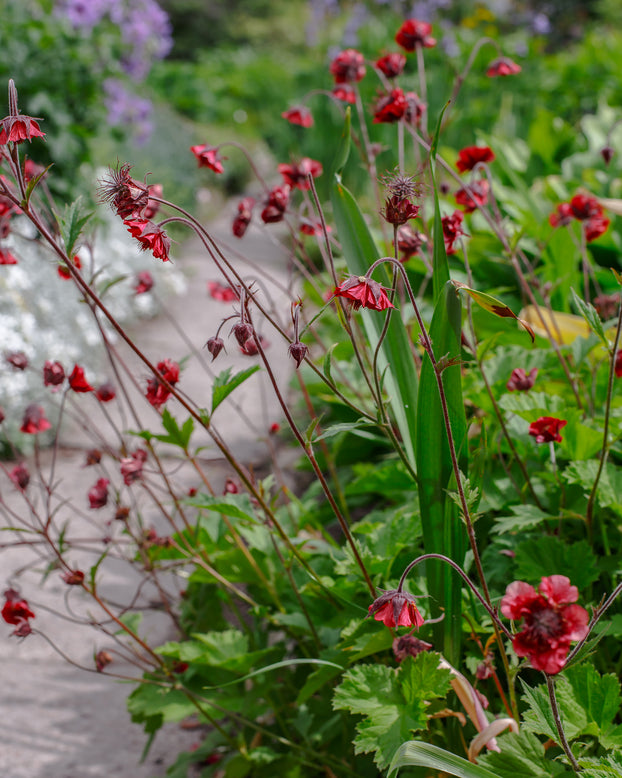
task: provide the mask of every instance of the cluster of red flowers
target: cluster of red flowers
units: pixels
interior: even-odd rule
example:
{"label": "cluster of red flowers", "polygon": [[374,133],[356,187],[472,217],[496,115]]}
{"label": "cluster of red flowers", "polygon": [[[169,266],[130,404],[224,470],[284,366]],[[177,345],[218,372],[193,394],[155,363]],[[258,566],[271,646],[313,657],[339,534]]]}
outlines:
{"label": "cluster of red flowers", "polygon": [[549,223],[554,227],[565,226],[571,223],[574,218],[581,222],[587,243],[594,241],[606,231],[610,223],[609,219],[604,216],[603,208],[595,197],[578,193],[568,202],[560,203],[549,217]]}
{"label": "cluster of red flowers", "polygon": [[528,657],[532,666],[536,669],[549,674],[557,674],[564,667],[571,642],[583,639],[587,635],[589,618],[587,611],[580,606],[575,604],[578,598],[578,588],[570,584],[570,579],[561,575],[554,575],[547,577],[543,577],[537,591],[530,585],[524,582],[516,581],[509,585],[501,602],[501,612],[506,618],[524,622],[521,631],[514,635],[512,642],[515,653],[521,657]]}
{"label": "cluster of red flowers", "polygon": [[280,222],[284,217],[289,201],[291,189],[287,183],[282,185],[274,187],[269,193],[263,209],[261,213],[261,218],[264,223],[273,223]]}
{"label": "cluster of red flowers", "polygon": [[31,628],[29,623],[29,619],[34,618],[35,614],[30,608],[27,601],[21,597],[16,590],[10,588],[4,591],[5,602],[1,611],[3,620],[8,623],[16,627],[12,634],[19,637],[24,637],[31,633]]}
{"label": "cluster of red flowers", "polygon": [[[146,398],[151,405],[158,409],[167,401],[171,393],[169,389],[156,376],[148,379],[147,385]],[[166,359],[157,364],[157,370],[160,376],[171,385],[175,385],[179,380],[180,371],[179,366],[174,360]]]}

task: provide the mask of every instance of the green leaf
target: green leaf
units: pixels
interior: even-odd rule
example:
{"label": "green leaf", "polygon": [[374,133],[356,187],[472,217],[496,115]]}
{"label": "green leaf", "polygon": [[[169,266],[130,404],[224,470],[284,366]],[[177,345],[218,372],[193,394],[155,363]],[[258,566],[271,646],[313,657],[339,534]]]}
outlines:
{"label": "green leaf", "polygon": [[362,427],[373,428],[377,425],[371,424],[367,418],[361,418],[354,422],[345,422],[332,425],[323,429],[319,435],[313,438],[313,442],[315,442],[333,437],[341,433],[345,433],[349,432],[353,434],[358,434],[365,437],[377,440],[378,436],[365,431]]}
{"label": "green leaf", "polygon": [[48,172],[52,168],[54,163],[52,163],[45,168],[42,172],[33,177],[28,181],[26,190],[25,195],[25,202],[23,202],[21,207],[24,208],[30,201],[33,192],[35,188],[39,182]]}
{"label": "green leaf", "polygon": [[574,666],[564,671],[564,677],[570,685],[577,705],[584,710],[589,721],[598,729],[599,739],[604,748],[618,747],[622,746],[622,736],[619,731],[622,727],[616,727],[614,720],[618,713],[622,704],[619,679],[613,674],[600,675],[591,664],[586,662]]}
{"label": "green leaf", "polygon": [[595,308],[590,303],[583,300],[576,294],[575,290],[571,288],[571,292],[574,303],[585,320],[592,330],[600,339],[606,348],[609,349],[609,342],[604,330],[602,322]]}
{"label": "green leaf", "polygon": [[496,316],[503,318],[513,318],[527,331],[533,344],[535,341],[535,334],[531,326],[525,320],[521,319],[506,305],[492,296],[469,287],[465,284],[454,280],[452,282],[456,289],[466,292],[480,307]]}
{"label": "green leaf", "polygon": [[444,772],[459,778],[500,778],[497,774],[491,772],[484,767],[476,765],[437,746],[419,741],[409,741],[402,744],[391,761],[388,773],[390,778],[394,772],[399,771],[402,767],[417,766]]}
{"label": "green leaf", "polygon": [[582,591],[599,577],[598,562],[588,542],[584,540],[573,543],[568,543],[555,536],[544,536],[524,541],[517,546],[515,560],[517,568],[517,579],[533,582],[539,582],[541,577],[556,574],[565,575]]}
{"label": "green leaf", "polygon": [[334,164],[334,175],[339,178],[349,157],[351,142],[351,107],[347,106],[345,114],[345,120],[341,138]]}
{"label": "green leaf", "polygon": [[546,759],[544,747],[540,741],[534,734],[523,728],[519,734],[514,733],[504,734],[499,737],[497,741],[500,752],[491,751],[478,757],[479,763],[492,770],[496,778],[516,778],[526,776],[530,778],[548,778],[559,773],[554,763]]}
{"label": "green leaf", "polygon": [[194,421],[192,417],[188,418],[181,428],[179,426],[176,420],[165,407],[162,414],[162,422],[163,426],[169,435],[152,435],[159,441],[180,447],[184,452],[188,447],[190,438],[194,428]]}
{"label": "green leaf", "polygon": [[231,368],[228,368],[217,376],[214,380],[212,391],[212,407],[211,411],[212,415],[216,409],[232,392],[252,375],[261,368],[256,365],[237,373],[231,378]]}
{"label": "green leaf", "polygon": [[58,218],[59,226],[65,249],[68,256],[71,257],[74,252],[75,247],[84,227],[93,214],[93,212],[86,212],[83,208],[81,198],[77,198],[72,204],[65,206],[64,214]]}
{"label": "green leaf", "polygon": [[499,516],[494,519],[495,523],[491,531],[493,534],[503,534],[517,530],[522,530],[536,526],[542,522],[556,518],[542,511],[533,505],[521,505],[510,506],[510,510],[513,515]]}
{"label": "green leaf", "polygon": [[[523,726],[536,734],[544,735],[559,744],[560,739],[555,722],[547,689],[545,685],[541,685],[536,688],[531,688],[522,682],[524,694],[522,699],[530,707],[523,713]],[[558,677],[555,682],[556,697],[564,730],[568,739],[572,740],[585,730],[587,723],[587,716],[580,706],[576,702],[567,681],[563,678]]]}
{"label": "green leaf", "polygon": [[249,496],[245,494],[230,494],[220,497],[214,497],[201,493],[191,498],[186,498],[185,503],[205,510],[217,512],[225,515],[240,519],[245,519],[255,523],[257,520]]}

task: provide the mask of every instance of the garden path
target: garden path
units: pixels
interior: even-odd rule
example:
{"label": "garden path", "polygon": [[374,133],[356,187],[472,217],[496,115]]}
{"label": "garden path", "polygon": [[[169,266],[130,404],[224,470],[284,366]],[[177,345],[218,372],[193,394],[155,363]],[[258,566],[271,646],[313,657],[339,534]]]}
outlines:
{"label": "garden path", "polygon": [[[159,732],[144,764],[138,764],[146,739],[141,727],[132,723],[124,705],[130,687],[95,672],[84,672],[66,663],[38,633],[21,640],[9,636],[11,627],[2,621],[0,641],[0,707],[4,724],[0,747],[0,776],[11,778],[158,778],[179,752],[200,741],[200,733],[171,722]],[[207,296],[206,281],[219,277],[198,243],[192,242],[178,247],[179,264],[188,279],[188,292],[167,302],[167,311],[136,326],[136,337],[152,361],[189,355],[178,387],[205,407],[210,403],[211,379],[195,352],[210,357],[202,347],[232,307]],[[57,618],[51,611],[64,609],[64,599],[69,592],[72,598],[80,593],[69,589],[55,570],[41,586],[43,564],[32,546],[17,546],[2,550],[0,586],[18,585],[36,613],[32,627],[45,634],[79,663],[92,669],[94,652],[106,648],[106,637],[90,627]],[[282,418],[275,400],[265,389],[265,376],[255,375],[233,395],[253,422],[254,429],[250,433],[241,410],[223,406],[216,424],[236,456],[249,465],[260,466],[265,453],[265,440],[271,423]],[[86,508],[86,494],[93,480],[92,471],[83,469],[86,450],[93,447],[92,433],[105,420],[92,412],[93,403],[88,403],[88,414],[64,429],[55,471],[61,497]],[[249,231],[243,242],[236,245],[255,266],[267,271],[273,280],[262,281],[286,317],[290,305],[284,291],[290,281],[284,255],[263,233]],[[105,594],[120,601],[136,582],[130,566],[106,557],[100,570]],[[197,432],[193,444],[208,446],[201,454],[215,488],[220,490],[230,469],[207,437]],[[102,537],[102,523],[115,528],[105,510],[72,516],[73,534],[82,537]],[[226,340],[231,326],[225,325],[223,332],[228,353],[222,354],[214,365],[217,373],[231,365],[235,371],[256,363],[259,359],[241,355],[233,339]],[[155,646],[172,636],[165,614],[151,611],[143,622],[142,631]],[[274,363],[280,380],[286,382],[292,368],[285,343],[273,339]],[[135,401],[144,387],[146,371],[123,343],[118,347],[139,384],[130,394]],[[24,511],[24,501],[0,472],[0,494],[11,508]],[[147,426],[158,432],[159,419],[143,401],[136,403]],[[88,552],[75,552],[75,567],[89,568]],[[176,472],[188,487],[198,485],[191,471]],[[119,399],[105,406],[105,410],[120,420]],[[40,462],[43,472],[49,471],[51,451],[42,452]],[[114,671],[132,675],[132,668],[115,659]],[[188,340],[184,341],[168,316],[176,318]],[[171,402],[167,407],[182,421],[186,416]],[[43,500],[35,477],[29,490]],[[228,242],[227,225],[215,230]],[[248,265],[242,273],[251,278],[258,274]],[[36,463],[31,460],[26,463],[33,474]],[[79,597],[70,601],[79,607]]]}

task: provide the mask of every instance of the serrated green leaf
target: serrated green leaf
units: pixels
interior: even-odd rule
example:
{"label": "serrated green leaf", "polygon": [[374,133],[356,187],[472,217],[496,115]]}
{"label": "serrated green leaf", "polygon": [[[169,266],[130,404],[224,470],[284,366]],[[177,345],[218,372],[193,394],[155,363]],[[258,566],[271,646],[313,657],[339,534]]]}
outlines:
{"label": "serrated green leaf", "polygon": [[553,517],[537,508],[536,506],[527,504],[528,505],[516,505],[510,506],[510,510],[513,515],[495,517],[495,522],[491,532],[495,534],[504,534],[508,532],[530,528],[543,522],[558,517]]}
{"label": "serrated green leaf", "polygon": [[194,421],[192,417],[189,417],[180,428],[176,420],[165,407],[162,414],[162,422],[163,426],[169,435],[153,435],[157,440],[177,446],[184,450],[187,450],[190,438],[194,428]]}
{"label": "serrated green leaf", "polygon": [[568,543],[555,536],[545,536],[524,541],[517,546],[515,560],[517,571],[517,578],[525,581],[536,583],[540,581],[541,577],[556,574],[565,575],[582,591],[599,577],[599,572],[596,558],[589,544],[584,540],[573,543]]}
{"label": "serrated green leaf", "polygon": [[211,413],[213,414],[216,409],[232,392],[252,375],[261,368],[256,365],[232,375],[231,377],[231,368],[228,368],[217,376],[214,380],[212,390],[212,406]]}
{"label": "serrated green leaf", "polygon": [[579,297],[573,288],[570,289],[572,298],[576,306],[593,332],[598,336],[606,348],[609,348],[609,343],[601,320],[595,308],[590,303],[583,300]]}
{"label": "serrated green leaf", "polygon": [[388,772],[389,778],[403,767],[413,766],[423,767],[447,773],[458,778],[499,778],[499,775],[488,770],[484,767],[472,763],[437,746],[419,741],[409,741],[403,743],[393,757]]}
{"label": "serrated green leaf", "polygon": [[[547,689],[544,684],[536,688],[531,688],[523,683],[523,700],[529,706],[523,715],[523,726],[535,734],[544,735],[559,744],[560,739],[555,722]],[[576,702],[569,684],[564,677],[558,677],[555,682],[556,697],[565,734],[568,739],[572,740],[585,730],[587,723],[587,715]]]}
{"label": "serrated green leaf", "polygon": [[323,370],[324,374],[329,380],[329,381],[333,382],[331,370],[332,370],[332,356],[335,349],[339,344],[334,342],[327,351],[324,357],[323,364]]}
{"label": "serrated green leaf", "polygon": [[404,703],[397,678],[397,671],[384,665],[377,664],[373,665],[357,665],[344,673],[343,681],[335,691],[333,699],[333,708],[348,710],[353,714],[370,715],[377,709],[389,705],[399,706]]}
{"label": "serrated green leaf", "polygon": [[[375,427],[375,425],[371,424],[368,419],[362,418],[354,422],[347,422],[335,424],[322,429],[321,433],[317,436],[313,438],[313,442],[315,442],[333,437],[341,433],[350,432],[354,434],[357,432],[362,432],[361,427]],[[371,436],[375,438],[376,436]]]}
{"label": "serrated green leaf", "polygon": [[479,763],[492,771],[496,778],[527,778],[549,778],[560,773],[555,763],[546,759],[544,748],[541,742],[534,734],[523,728],[519,734],[511,733],[501,735],[497,741],[500,751],[496,752],[491,751],[478,757]]}
{"label": "serrated green leaf", "polygon": [[403,662],[400,669],[400,680],[403,694],[408,704],[413,703],[417,700],[428,700],[445,696],[448,690],[451,674],[449,669],[438,666],[441,659],[440,654],[432,652],[421,652],[414,660],[408,659]]}
{"label": "serrated green leaf", "polygon": [[83,207],[80,197],[72,203],[66,206],[63,215],[58,218],[59,227],[67,255],[71,257],[74,251],[75,247],[84,227],[93,214],[93,212],[86,212]]}
{"label": "serrated green leaf", "polygon": [[54,162],[46,167],[43,171],[38,174],[30,179],[27,184],[25,195],[25,200],[20,207],[25,208],[30,201],[32,194],[34,190],[37,185],[53,166]]}
{"label": "serrated green leaf", "polygon": [[591,664],[586,662],[576,665],[564,671],[564,677],[570,685],[577,704],[585,711],[588,721],[593,722],[600,732],[600,740],[604,747],[621,746],[620,735],[614,724],[614,720],[619,711],[622,704],[619,679],[613,674],[600,675]]}
{"label": "serrated green leaf", "polygon": [[216,512],[239,519],[245,519],[255,523],[257,520],[249,496],[245,494],[227,494],[226,496],[215,497],[201,493],[185,500],[185,503],[206,510]]}

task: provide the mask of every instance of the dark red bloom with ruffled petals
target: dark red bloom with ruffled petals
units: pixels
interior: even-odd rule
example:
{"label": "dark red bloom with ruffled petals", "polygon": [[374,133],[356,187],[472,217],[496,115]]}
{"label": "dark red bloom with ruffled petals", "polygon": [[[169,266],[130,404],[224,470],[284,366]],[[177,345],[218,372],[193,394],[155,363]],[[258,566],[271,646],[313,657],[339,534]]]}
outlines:
{"label": "dark red bloom with ruffled petals", "polygon": [[142,479],[144,464],[147,458],[147,452],[142,449],[137,449],[129,457],[121,459],[120,464],[120,471],[126,485],[130,485],[138,480]]}
{"label": "dark red bloom with ruffled petals", "polygon": [[404,262],[417,254],[424,243],[427,242],[427,237],[422,233],[413,230],[411,226],[406,224],[399,227],[397,233],[397,238],[398,248],[401,254],[400,261]]}
{"label": "dark red bloom with ruffled petals", "polygon": [[353,88],[348,84],[337,84],[332,91],[332,95],[337,99],[343,102],[350,104],[354,104],[356,101],[356,94]]}
{"label": "dark red bloom with ruffled petals", "polygon": [[406,107],[403,118],[406,123],[415,127],[420,127],[422,117],[427,109],[426,105],[415,92],[410,91],[410,92],[405,93]]}
{"label": "dark red bloom with ruffled petals", "polygon": [[154,282],[152,274],[148,271],[141,271],[136,276],[134,284],[134,293],[137,295],[143,294],[149,292],[153,288]]}
{"label": "dark red bloom with ruffled petals", "polygon": [[288,164],[282,163],[277,166],[277,169],[284,179],[284,183],[293,188],[297,188],[301,190],[309,190],[311,185],[308,180],[309,174],[312,178],[316,178],[322,174],[323,170],[322,164],[315,160],[305,157],[297,164]]}
{"label": "dark red bloom with ruffled petals", "polygon": [[559,432],[567,423],[568,421],[552,417],[541,417],[529,425],[529,434],[535,438],[537,443],[561,442],[562,438]]}
{"label": "dark red bloom with ruffled petals", "polygon": [[365,76],[366,72],[363,55],[354,49],[348,49],[339,53],[331,63],[330,68],[330,72],[333,76],[336,84],[350,83],[360,81]]}
{"label": "dark red bloom with ruffled petals", "polygon": [[591,218],[595,216],[601,216],[603,212],[601,206],[596,198],[590,195],[576,194],[571,200],[569,204],[573,215],[576,219],[583,221]]}
{"label": "dark red bloom with ruffled petals", "polygon": [[486,71],[486,75],[489,77],[503,77],[520,73],[522,69],[517,63],[506,57],[500,57],[490,63]]}
{"label": "dark red bloom with ruffled petals", "polygon": [[521,631],[514,635],[512,642],[515,653],[519,656],[528,657],[532,666],[536,669],[552,675],[558,673],[564,667],[571,642],[583,639],[587,634],[589,618],[587,611],[579,605],[574,604],[578,598],[578,589],[570,584],[570,580],[562,575],[543,577],[537,592],[531,585],[517,580],[509,585],[501,602],[501,611],[506,618],[524,622]]}
{"label": "dark red bloom with ruffled petals", "polygon": [[282,220],[289,203],[290,191],[290,186],[286,184],[272,188],[269,194],[265,205],[261,213],[261,218],[264,223],[274,223]]}
{"label": "dark red bloom with ruffled petals", "polygon": [[549,215],[549,222],[552,227],[565,226],[571,223],[574,216],[570,203],[564,203],[557,204],[555,211]]}
{"label": "dark red bloom with ruffled petals", "polygon": [[65,380],[65,372],[61,363],[57,361],[53,362],[49,360],[44,363],[43,370],[43,381],[45,386],[50,386],[55,387],[56,390]]}
{"label": "dark red bloom with ruffled petals", "polygon": [[28,358],[24,352],[11,352],[5,354],[5,361],[9,364],[14,368],[21,371],[25,370],[29,363]]}
{"label": "dark red bloom with ruffled petals", "polygon": [[433,26],[429,23],[412,18],[407,20],[403,23],[395,37],[396,43],[409,52],[413,52],[418,47],[430,48],[436,46],[437,41],[430,34]]}
{"label": "dark red bloom with ruffled petals", "polygon": [[105,506],[108,500],[108,490],[109,480],[105,478],[100,478],[91,488],[88,493],[89,507],[92,509],[99,509]]}
{"label": "dark red bloom with ruffled petals", "polygon": [[8,116],[0,121],[0,125],[2,129],[0,132],[0,145],[5,145],[9,142],[20,143],[26,140],[30,141],[34,137],[44,137],[45,133],[41,131],[37,121],[31,117],[20,114],[16,116]]}
{"label": "dark red bloom with ruffled petals", "polygon": [[455,243],[459,237],[465,234],[462,228],[462,224],[464,217],[462,211],[454,211],[453,215],[441,217],[446,253],[449,255],[455,254],[458,250]]}
{"label": "dark red bloom with ruffled petals", "polygon": [[74,392],[81,393],[85,393],[94,391],[94,388],[87,382],[83,368],[75,365],[72,372],[68,378],[69,385]]}
{"label": "dark red bloom with ruffled petals", "polygon": [[404,591],[391,590],[386,592],[374,601],[369,607],[368,616],[374,616],[374,620],[381,621],[388,627],[405,626],[418,628],[424,623],[424,619],[417,609],[414,596]]}
{"label": "dark red bloom with ruffled petals", "polygon": [[[68,267],[65,263],[60,263],[57,268],[58,275],[64,280],[69,280],[71,277],[71,273]],[[74,267],[81,270],[81,261],[78,255],[75,255],[71,260]]]}
{"label": "dark red bloom with ruffled petals", "polygon": [[308,128],[312,127],[314,123],[313,117],[309,109],[305,106],[294,106],[281,114],[282,117],[292,124]]}
{"label": "dark red bloom with ruffled petals", "polygon": [[5,602],[1,612],[3,620],[9,624],[15,625],[19,625],[31,618],[35,618],[35,614],[30,608],[26,600],[20,597],[19,593],[13,589],[8,589],[4,592]]}
{"label": "dark red bloom with ruffled petals", "polygon": [[130,234],[138,240],[143,250],[151,250],[155,258],[161,258],[164,262],[169,260],[168,254],[170,249],[171,241],[166,232],[156,224],[147,219],[137,218],[135,219],[126,219],[124,222]]}
{"label": "dark red bloom with ruffled petals", "polygon": [[415,205],[406,197],[402,198],[398,195],[394,195],[386,199],[384,209],[382,214],[387,222],[394,225],[402,225],[411,219],[415,218],[419,212],[419,206]]}
{"label": "dark red bloom with ruffled petals", "polygon": [[[157,408],[166,402],[170,395],[170,390],[155,377],[148,379],[147,385],[146,398],[150,404]],[[180,369],[177,363],[169,359],[165,359],[157,364],[158,373],[171,385],[175,385],[179,380]]]}
{"label": "dark red bloom with ruffled petals", "polygon": [[116,396],[116,390],[114,385],[110,381],[106,381],[98,387],[95,391],[95,395],[98,401],[104,403],[112,401]]}
{"label": "dark red bloom with ruffled petals", "polygon": [[218,174],[222,174],[224,171],[224,167],[220,156],[218,150],[214,147],[207,144],[203,144],[190,147],[190,151],[194,154],[197,160],[199,168],[206,167]]}
{"label": "dark red bloom with ruffled petals", "polygon": [[238,295],[233,288],[227,285],[224,285],[217,281],[208,281],[207,284],[208,292],[211,298],[223,302],[233,302],[238,299]]}
{"label": "dark red bloom with ruffled petals", "polygon": [[396,52],[385,55],[379,58],[374,65],[388,78],[394,78],[400,75],[403,71],[406,64],[406,58],[403,54]]}
{"label": "dark red bloom with ruffled petals", "polygon": [[404,116],[408,105],[406,98],[403,92],[400,88],[395,88],[389,93],[380,97],[377,101],[374,110],[374,116],[373,123],[390,123],[398,121]]}
{"label": "dark red bloom with ruffled petals", "polygon": [[25,410],[22,424],[20,428],[21,432],[28,434],[36,434],[47,430],[51,428],[51,425],[45,416],[43,408],[35,404],[31,404]]}
{"label": "dark red bloom with ruffled petals", "polygon": [[487,163],[495,160],[495,153],[487,146],[482,147],[474,146],[470,146],[464,148],[459,151],[458,158],[456,165],[459,172],[471,171],[478,163]]}
{"label": "dark red bloom with ruffled petals", "polygon": [[533,387],[538,373],[538,369],[534,368],[527,374],[523,368],[515,368],[512,372],[506,386],[509,391],[528,391]]}
{"label": "dark red bloom with ruffled petals", "polygon": [[595,240],[607,231],[611,221],[606,217],[597,215],[587,219],[584,223],[584,230],[586,241],[591,242]]}
{"label": "dark red bloom with ruffled petals", "polygon": [[232,223],[232,229],[233,235],[239,238],[243,237],[250,223],[252,216],[252,210],[255,204],[254,198],[250,197],[245,197],[238,203],[237,210],[238,212]]}
{"label": "dark red bloom with ruffled petals", "polygon": [[26,466],[22,463],[21,463],[12,468],[8,475],[10,479],[15,485],[16,487],[22,491],[26,489],[30,481],[30,474]]}
{"label": "dark red bloom with ruffled petals", "polygon": [[369,278],[362,276],[352,276],[343,282],[335,289],[334,296],[344,298],[350,301],[355,310],[361,307],[379,311],[394,307],[381,284]]}
{"label": "dark red bloom with ruffled petals", "polygon": [[485,179],[480,179],[469,184],[468,190],[465,188],[459,190],[455,195],[456,203],[464,208],[465,213],[470,213],[487,204],[489,192],[489,182]]}

